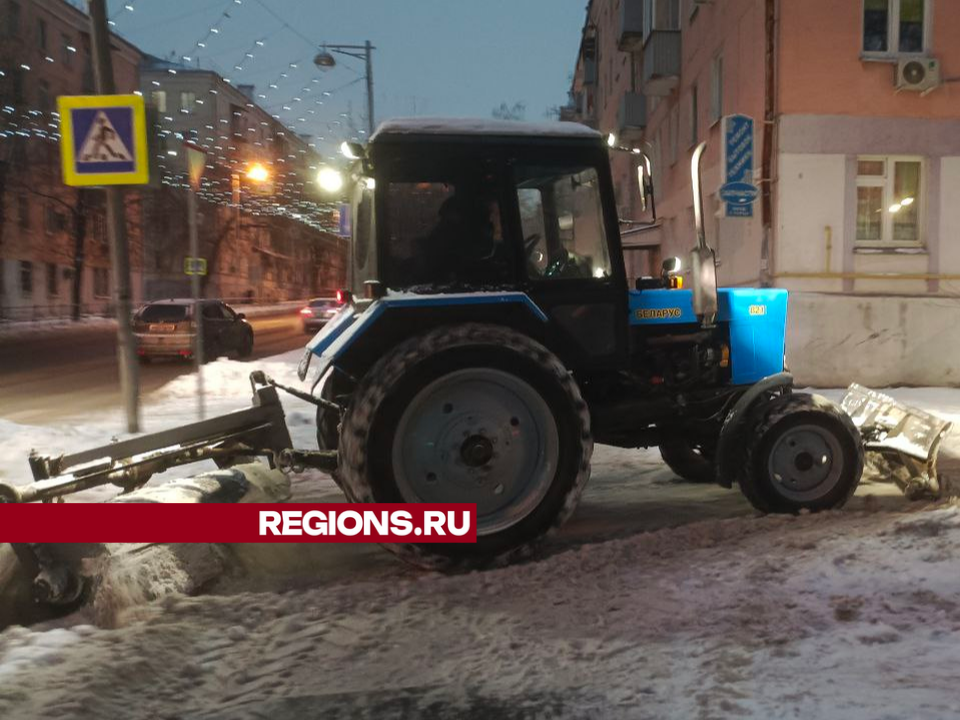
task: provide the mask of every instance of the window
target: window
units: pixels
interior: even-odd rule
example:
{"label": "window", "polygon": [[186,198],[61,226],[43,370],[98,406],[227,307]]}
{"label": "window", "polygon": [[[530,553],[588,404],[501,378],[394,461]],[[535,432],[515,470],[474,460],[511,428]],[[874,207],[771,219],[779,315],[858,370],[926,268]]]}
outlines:
{"label": "window", "polygon": [[32,295],[33,291],[33,267],[31,261],[20,261],[20,281],[21,297],[28,297]]}
{"label": "window", "polygon": [[91,236],[92,236],[94,240],[104,245],[107,245],[106,224],[106,220],[104,212],[93,212],[90,217],[92,228]]}
{"label": "window", "polygon": [[37,36],[38,46],[45,51],[47,50],[47,26],[46,21],[42,19],[38,19],[37,24]]}
{"label": "window", "polygon": [[690,135],[689,140],[690,146],[696,146],[699,137],[698,116],[699,112],[698,101],[698,87],[695,83],[691,88],[690,99],[690,110],[689,125]]}
{"label": "window", "polygon": [[19,196],[18,201],[18,225],[20,230],[28,230],[30,227],[30,205],[28,197],[24,194]]}
{"label": "window", "polygon": [[63,217],[52,205],[48,204],[44,206],[44,228],[46,233],[53,234],[60,231],[64,228]]}
{"label": "window", "polygon": [[680,0],[645,0],[644,7],[643,30],[643,38],[644,44],[652,31],[661,30],[680,30]]}
{"label": "window", "polygon": [[391,182],[388,191],[388,243],[385,249],[388,254],[385,270],[406,287],[428,283],[484,284],[503,280],[512,262],[510,252],[503,238],[500,206],[494,189],[475,178],[461,177],[448,182]]}
{"label": "window", "polygon": [[76,49],[73,45],[69,36],[65,34],[61,34],[61,59],[66,67],[72,67],[74,54],[76,53]]}
{"label": "window", "polygon": [[18,67],[13,70],[13,97],[16,104],[26,103],[26,96],[24,90],[24,71]]}
{"label": "window", "polygon": [[47,263],[46,268],[47,290],[48,297],[55,297],[59,294],[58,269],[55,263]]}
{"label": "window", "polygon": [[916,245],[921,243],[920,210],[922,203],[922,178],[923,162],[921,158],[898,157],[859,157],[858,162],[857,191],[857,243],[865,245]]}
{"label": "window", "polygon": [[105,298],[110,296],[108,268],[93,268],[93,288],[94,296],[98,298]]}
{"label": "window", "polygon": [[185,113],[190,113],[195,110],[196,102],[196,96],[194,92],[187,92],[185,91],[180,93],[180,112]]}
{"label": "window", "polygon": [[680,131],[679,122],[679,106],[675,103],[669,112],[668,127],[668,136],[669,140],[668,157],[669,164],[672,166],[676,164],[679,154],[679,135]]}
{"label": "window", "polygon": [[[145,323],[177,323],[182,322],[187,319],[190,314],[188,311],[191,306],[176,304],[167,304],[155,303],[146,306],[137,317],[139,321]],[[106,277],[106,269],[98,268],[94,270],[104,270],[104,280]]]}
{"label": "window", "polygon": [[223,309],[219,303],[208,303],[203,306],[202,315],[205,320],[224,320],[226,317]]}
{"label": "window", "polygon": [[357,209],[357,216],[353,224],[355,270],[358,283],[375,277],[372,267],[368,267],[368,260],[373,264],[374,257],[371,251],[371,245],[375,236],[373,207],[374,203],[374,191],[364,183],[364,187],[360,188],[360,198],[356,205]]}
{"label": "window", "polygon": [[915,54],[922,53],[927,49],[926,34],[926,27],[929,16],[929,0],[863,0],[863,53],[868,54]]}
{"label": "window", "polygon": [[713,61],[711,69],[710,124],[716,123],[721,117],[723,113],[723,60],[722,56],[718,56]]}
{"label": "window", "polygon": [[19,34],[20,16],[20,4],[12,0],[8,0],[6,17],[4,25],[4,31],[6,35],[12,37]]}
{"label": "window", "polygon": [[41,80],[38,84],[38,109],[42,112],[48,112],[52,109],[49,85],[47,81]]}
{"label": "window", "polygon": [[243,112],[240,106],[231,104],[230,130],[232,134],[237,135],[242,132],[242,124]]}
{"label": "window", "polygon": [[163,113],[167,112],[166,91],[160,90],[151,92],[151,101],[158,111],[158,112]]}
{"label": "window", "polygon": [[598,174],[593,167],[571,168],[526,167],[518,169],[518,197],[528,276],[535,280],[548,279],[553,280],[595,278],[608,278],[612,272],[607,249]]}

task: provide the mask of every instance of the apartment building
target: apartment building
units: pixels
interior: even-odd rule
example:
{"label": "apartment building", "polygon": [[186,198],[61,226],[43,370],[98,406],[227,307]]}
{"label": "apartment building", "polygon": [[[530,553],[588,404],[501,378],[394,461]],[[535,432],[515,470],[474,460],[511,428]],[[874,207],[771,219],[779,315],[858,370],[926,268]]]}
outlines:
{"label": "apartment building", "polygon": [[[110,304],[111,284],[103,205],[98,193],[64,186],[61,177],[56,96],[88,94],[94,91],[88,16],[63,0],[0,0],[0,211],[0,319],[25,319],[69,315],[79,277],[79,301],[85,312],[104,312]],[[110,37],[117,92],[136,91],[141,52],[114,34]],[[142,245],[139,196],[127,196],[128,231],[135,297],[139,297],[142,263]]]}
{"label": "apartment building", "polygon": [[[707,239],[720,258],[720,282],[731,285],[771,285],[791,289],[790,365],[809,383],[838,384],[854,379],[877,383],[956,384],[960,371],[950,331],[960,311],[954,299],[960,284],[960,110],[960,4],[934,0],[595,0],[589,4],[572,92],[572,118],[590,123],[605,133],[638,132],[612,109],[645,102],[638,142],[652,159],[658,226],[644,233],[649,258],[685,253],[694,241],[690,162],[692,151],[702,140],[708,143],[703,165]],[[750,217],[730,216],[718,193],[724,181],[721,153],[723,117],[744,114],[754,120],[754,182],[759,192]],[[619,183],[635,182],[629,168],[617,174]],[[929,352],[934,338],[945,353]]]}

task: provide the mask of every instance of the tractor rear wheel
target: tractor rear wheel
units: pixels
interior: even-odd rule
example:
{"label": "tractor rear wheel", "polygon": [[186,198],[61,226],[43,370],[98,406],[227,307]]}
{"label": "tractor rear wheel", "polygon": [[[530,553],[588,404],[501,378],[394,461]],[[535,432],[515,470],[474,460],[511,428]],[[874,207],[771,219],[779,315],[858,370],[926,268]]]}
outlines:
{"label": "tractor rear wheel", "polygon": [[510,329],[494,325],[468,324],[437,329],[399,344],[368,372],[356,391],[343,420],[340,442],[339,482],[350,499],[361,502],[460,502],[477,504],[477,544],[401,544],[386,546],[403,559],[423,567],[452,571],[508,562],[529,555],[546,534],[559,527],[574,511],[589,474],[593,445],[587,407],[570,373],[554,355],[537,342]]}
{"label": "tractor rear wheel", "polygon": [[660,453],[663,460],[678,477],[689,482],[698,483],[713,483],[717,481],[714,459],[714,447],[680,434],[669,434],[664,437],[659,446]]}
{"label": "tractor rear wheel", "polygon": [[738,479],[741,490],[754,507],[764,512],[779,513],[794,513],[801,510],[820,511],[842,507],[855,492],[863,470],[863,444],[859,432],[847,415],[826,398],[805,394],[789,394],[779,396],[758,406],[747,429],[745,456]]}

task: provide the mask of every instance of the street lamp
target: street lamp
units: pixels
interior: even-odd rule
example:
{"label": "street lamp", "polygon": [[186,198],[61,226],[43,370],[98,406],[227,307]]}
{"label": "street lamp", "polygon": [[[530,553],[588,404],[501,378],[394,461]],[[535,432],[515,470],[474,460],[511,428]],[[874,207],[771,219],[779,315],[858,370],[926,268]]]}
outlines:
{"label": "street lamp", "polygon": [[341,190],[344,182],[342,174],[334,168],[328,167],[324,167],[319,170],[317,177],[317,181],[322,190],[329,193],[335,193]]}
{"label": "street lamp", "polygon": [[365,64],[365,73],[367,100],[368,137],[374,133],[374,109],[372,63],[372,52],[374,48],[369,40],[363,45],[333,45],[325,44],[321,50],[314,58],[314,64],[319,68],[324,70],[334,68],[337,63],[332,53],[337,53],[351,57],[364,60]]}
{"label": "street lamp", "polygon": [[258,162],[252,164],[248,169],[245,176],[250,180],[258,183],[265,182],[269,176],[269,172],[263,164]]}

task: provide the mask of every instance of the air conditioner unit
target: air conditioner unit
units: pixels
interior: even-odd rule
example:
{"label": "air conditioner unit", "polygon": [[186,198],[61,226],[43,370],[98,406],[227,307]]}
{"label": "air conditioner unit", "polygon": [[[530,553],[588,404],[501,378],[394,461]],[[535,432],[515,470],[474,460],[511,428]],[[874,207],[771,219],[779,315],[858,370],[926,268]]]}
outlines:
{"label": "air conditioner unit", "polygon": [[941,83],[940,62],[934,58],[912,58],[908,59],[900,59],[897,65],[895,83],[898,90],[904,90],[922,92],[926,93],[938,87]]}

